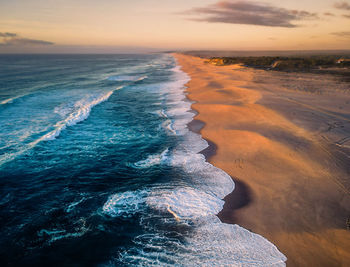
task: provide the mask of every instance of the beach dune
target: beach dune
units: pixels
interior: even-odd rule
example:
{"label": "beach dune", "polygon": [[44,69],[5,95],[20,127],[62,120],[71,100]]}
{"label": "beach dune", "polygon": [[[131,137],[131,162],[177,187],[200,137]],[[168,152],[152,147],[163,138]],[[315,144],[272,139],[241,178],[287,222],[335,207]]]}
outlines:
{"label": "beach dune", "polygon": [[187,55],[174,54],[182,68],[192,78],[187,85],[189,99],[195,101],[192,108],[199,112],[195,119],[204,123],[201,133],[203,137],[216,145],[216,153],[209,158],[211,163],[227,172],[235,180],[236,188],[225,200],[225,205],[219,217],[223,222],[238,224],[265,237],[277,246],[281,252],[288,257],[287,266],[350,266],[350,233],[347,229],[347,221],[350,215],[349,172],[350,162],[347,138],[350,132],[350,90],[348,85],[340,81],[335,89],[333,77],[310,74],[279,73],[257,70],[236,65],[226,66],[216,66],[206,63],[204,59]]}

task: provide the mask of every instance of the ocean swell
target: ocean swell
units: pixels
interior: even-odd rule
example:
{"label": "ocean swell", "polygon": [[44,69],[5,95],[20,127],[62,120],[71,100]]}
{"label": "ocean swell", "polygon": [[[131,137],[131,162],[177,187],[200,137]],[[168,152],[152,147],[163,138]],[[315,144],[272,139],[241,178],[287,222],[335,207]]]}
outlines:
{"label": "ocean swell", "polygon": [[[74,104],[73,111],[64,120],[60,121],[55,124],[55,129],[46,134],[39,139],[42,141],[46,141],[53,140],[60,135],[61,132],[69,126],[72,126],[78,123],[87,119],[93,107],[107,100],[115,91],[124,87],[118,87],[117,89],[96,95],[87,97],[83,99],[78,101]],[[60,111],[55,110],[56,113],[60,113]]]}
{"label": "ocean swell", "polygon": [[66,118],[58,122],[54,126],[54,130],[52,130],[35,140],[29,143],[24,146],[19,150],[15,152],[2,154],[0,158],[0,166],[15,159],[19,156],[34,148],[37,144],[43,141],[51,141],[57,138],[63,130],[80,122],[86,120],[89,116],[92,108],[97,105],[107,100],[115,91],[123,88],[123,85],[113,90],[103,93],[91,95],[84,98],[76,102],[73,107],[69,108],[55,108],[54,112],[61,115],[65,115],[69,114]]}

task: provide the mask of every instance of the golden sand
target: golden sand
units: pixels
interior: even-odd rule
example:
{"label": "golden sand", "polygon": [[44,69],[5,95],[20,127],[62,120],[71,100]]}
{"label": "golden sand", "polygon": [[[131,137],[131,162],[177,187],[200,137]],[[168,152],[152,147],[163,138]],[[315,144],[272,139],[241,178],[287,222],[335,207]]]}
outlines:
{"label": "golden sand", "polygon": [[[263,86],[269,90],[260,90],[260,85],[256,83],[254,78],[259,71],[239,66],[215,66],[205,63],[203,59],[186,55],[176,54],[175,56],[182,68],[191,78],[188,84],[188,98],[196,102],[192,108],[199,112],[195,119],[206,123],[201,133],[204,138],[215,143],[217,147],[216,154],[209,159],[211,163],[227,172],[236,181],[236,190],[227,197],[224,209],[219,215],[220,219],[227,223],[236,223],[265,237],[277,246],[288,257],[287,266],[350,266],[350,231],[346,230],[346,220],[350,214],[350,201],[349,192],[346,183],[341,182],[349,180],[349,175],[339,162],[326,142],[322,142],[321,138],[304,126],[319,119],[316,107],[310,114],[311,122],[306,121],[298,123],[298,117],[292,122],[285,114],[294,113],[287,102],[291,93],[283,95],[282,85],[275,82]],[[273,105],[280,105],[282,110],[277,110]],[[268,104],[260,104],[269,99]],[[303,96],[298,93],[298,98]]]}

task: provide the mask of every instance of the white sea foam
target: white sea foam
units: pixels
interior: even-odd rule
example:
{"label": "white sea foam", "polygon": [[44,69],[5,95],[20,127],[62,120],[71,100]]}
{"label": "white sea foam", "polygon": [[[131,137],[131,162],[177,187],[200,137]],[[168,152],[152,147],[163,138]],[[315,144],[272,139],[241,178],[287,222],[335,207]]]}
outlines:
{"label": "white sea foam", "polygon": [[73,202],[70,204],[69,205],[65,210],[65,211],[69,213],[70,212],[76,208],[76,206],[77,206],[86,200],[85,196],[84,198],[83,196],[80,200]]}
{"label": "white sea foam", "polygon": [[107,78],[107,80],[112,81],[131,81],[135,82],[144,80],[148,78],[148,76],[147,75],[141,76],[124,75],[117,75],[115,76],[111,76]]}
{"label": "white sea foam", "polygon": [[188,219],[190,220],[204,218],[202,217],[218,214],[223,207],[224,201],[216,196],[207,193],[201,190],[189,187],[181,187],[173,190],[166,190],[152,191],[147,197],[146,201],[149,206],[155,209],[169,212],[169,209],[181,219]]}
{"label": "white sea foam", "polygon": [[170,133],[174,135],[177,135],[177,132],[174,127],[174,122],[170,119],[166,120],[163,124],[163,127],[167,129],[169,132]]}
{"label": "white sea foam", "polygon": [[84,235],[90,230],[88,226],[87,227],[85,218],[81,218],[76,222],[75,223],[74,232],[69,232],[65,229],[51,229],[53,230],[43,229],[41,230],[37,233],[38,237],[45,238],[49,244],[57,241],[63,239],[80,237]]}
{"label": "white sea foam", "polygon": [[169,160],[169,155],[168,157],[169,150],[167,149],[162,152],[163,153],[151,155],[149,156],[145,159],[137,162],[133,164],[134,167],[139,168],[149,168],[149,167],[163,163],[164,164],[168,162]]}
{"label": "white sea foam", "polygon": [[[164,109],[160,110],[159,110],[153,113],[154,114],[160,115],[158,116],[164,118],[168,118],[168,117]],[[160,102],[159,104],[161,104]]]}
{"label": "white sea foam", "polygon": [[[170,108],[163,112],[168,120],[162,125],[182,139],[176,148],[166,152],[166,160],[162,160],[162,155],[153,155],[142,161],[141,165],[147,167],[153,164],[165,164],[182,168],[188,175],[187,185],[167,185],[167,188],[155,187],[147,191],[139,191],[122,193],[111,196],[103,207],[104,213],[113,216],[130,216],[135,213],[140,213],[142,225],[147,233],[134,239],[135,247],[120,254],[120,262],[134,266],[285,266],[286,257],[271,243],[261,236],[253,233],[239,226],[221,223],[216,215],[222,210],[224,203],[223,198],[234,190],[234,184],[230,176],[223,171],[206,162],[205,157],[199,153],[209,145],[201,136],[188,130],[187,125],[193,118],[194,114],[190,110],[191,102],[184,100],[184,84],[190,79],[177,67],[173,69],[177,82],[169,83],[167,89],[161,92]],[[169,237],[166,230],[162,230],[147,222],[155,216],[152,212],[145,212],[146,207],[160,212],[165,216],[159,218],[162,224],[171,224],[172,229],[186,225],[191,227],[189,231],[182,235],[185,241]]]}
{"label": "white sea foam", "polygon": [[[97,105],[105,101],[112,95],[114,91],[123,88],[121,87],[117,88],[117,89],[103,93],[93,96],[87,97],[81,100],[77,101],[72,109],[72,111],[64,120],[60,121],[55,124],[55,129],[41,137],[41,141],[53,140],[60,135],[61,132],[69,126],[72,126],[78,123],[87,119],[90,114],[92,108]],[[63,113],[55,109],[55,113],[63,114],[67,112],[66,108]]]}
{"label": "white sea foam", "polygon": [[[247,266],[285,266],[285,258],[274,245],[261,236],[253,233],[239,226],[221,223],[216,214],[222,209],[224,202],[215,196],[193,188],[164,189],[160,188],[153,188],[152,191],[139,191],[122,193],[111,196],[103,207],[104,213],[114,217],[129,217],[136,213],[142,214],[142,226],[150,232],[137,237],[134,241],[136,247],[121,254],[120,261],[125,264],[141,266]],[[152,213],[146,211],[147,207],[161,212],[165,216],[160,219],[161,224],[171,224],[172,228],[188,226],[193,230],[183,236],[185,241],[181,242],[175,238],[170,238],[165,231],[160,231],[157,226],[150,225],[148,221],[153,217]],[[174,218],[169,221],[169,216]]]}
{"label": "white sea foam", "polygon": [[132,192],[130,191],[116,194],[109,197],[109,198],[102,208],[103,212],[108,215],[114,217],[128,217],[129,215],[138,211],[142,208],[145,202],[145,196],[147,195],[147,191],[143,190],[144,191]]}

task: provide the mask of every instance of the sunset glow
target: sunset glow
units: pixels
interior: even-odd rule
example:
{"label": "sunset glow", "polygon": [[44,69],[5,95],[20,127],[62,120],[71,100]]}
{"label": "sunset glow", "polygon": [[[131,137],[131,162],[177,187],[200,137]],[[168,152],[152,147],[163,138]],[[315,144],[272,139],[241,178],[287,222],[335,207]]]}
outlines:
{"label": "sunset glow", "polygon": [[[325,0],[286,1],[267,0],[258,2],[247,1],[188,0],[168,1],[149,0],[129,1],[122,0],[82,1],[70,1],[66,0],[56,1],[33,0],[23,1],[16,0],[12,1],[5,0],[1,2],[0,17],[0,52],[42,51],[47,52],[77,52],[81,49],[86,52],[134,51],[143,50],[186,49],[266,50],[311,49],[346,49],[350,47],[350,6],[349,2]],[[4,36],[7,32],[16,36]]]}

